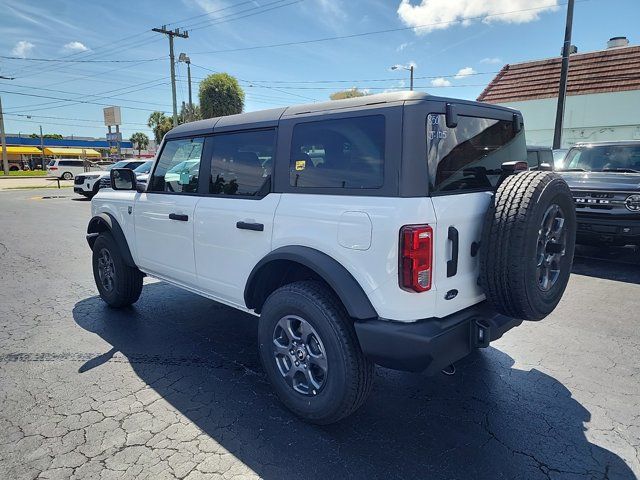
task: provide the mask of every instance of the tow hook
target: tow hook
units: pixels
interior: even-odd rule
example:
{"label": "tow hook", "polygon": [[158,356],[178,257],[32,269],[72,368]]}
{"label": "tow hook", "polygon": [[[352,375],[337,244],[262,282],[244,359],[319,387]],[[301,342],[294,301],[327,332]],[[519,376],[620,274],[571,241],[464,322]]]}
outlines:
{"label": "tow hook", "polygon": [[472,323],[471,334],[471,345],[477,348],[487,348],[489,345],[491,337],[491,327],[489,323],[481,319],[479,319]]}

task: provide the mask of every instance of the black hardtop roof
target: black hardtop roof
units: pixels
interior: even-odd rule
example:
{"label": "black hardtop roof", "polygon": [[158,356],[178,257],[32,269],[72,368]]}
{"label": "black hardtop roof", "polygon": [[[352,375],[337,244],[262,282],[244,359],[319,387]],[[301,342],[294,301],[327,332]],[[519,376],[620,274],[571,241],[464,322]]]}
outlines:
{"label": "black hardtop roof", "polygon": [[444,101],[459,104],[482,105],[494,109],[514,111],[508,108],[496,105],[479,103],[474,101],[432,96],[426,93],[411,91],[394,92],[377,94],[340,100],[333,100],[257,111],[207,119],[179,125],[166,134],[166,138],[181,137],[189,135],[197,135],[213,133],[214,129],[218,131],[233,130],[240,126],[247,128],[257,128],[273,126],[277,125],[278,121],[283,118],[290,118],[300,115],[347,109],[368,108],[375,105],[396,104],[408,101]]}

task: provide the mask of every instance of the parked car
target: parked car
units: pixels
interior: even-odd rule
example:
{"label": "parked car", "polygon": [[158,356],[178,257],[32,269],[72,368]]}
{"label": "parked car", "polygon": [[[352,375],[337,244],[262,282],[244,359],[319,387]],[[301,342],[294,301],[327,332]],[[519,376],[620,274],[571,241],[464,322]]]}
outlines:
{"label": "parked car", "polygon": [[47,175],[66,180],[71,180],[77,175],[83,174],[85,171],[85,164],[83,160],[75,158],[55,158],[50,160],[46,168]]}
{"label": "parked car", "polygon": [[577,235],[577,242],[582,244],[613,245],[640,244],[640,141],[626,141],[622,142],[600,142],[576,144],[567,154],[562,175],[570,186],[576,205],[578,222]]}
{"label": "parked car", "polygon": [[143,160],[139,160],[123,160],[106,166],[104,170],[86,173],[76,176],[74,183],[74,192],[82,195],[91,198],[97,194],[100,188],[104,188],[105,185],[108,185],[109,179],[109,173],[112,168],[129,168],[134,169],[146,162]]}
{"label": "parked car", "polygon": [[563,168],[565,159],[569,149],[554,149],[553,152],[553,158],[554,170],[560,170]]}
{"label": "parked car", "polygon": [[147,187],[146,186],[151,169],[153,164],[153,160],[149,160],[134,169],[134,173],[136,174],[136,181],[138,185]]}
{"label": "parked car", "polygon": [[259,317],[258,330],[259,353],[267,375],[283,403],[303,419],[320,424],[335,422],[352,413],[364,402],[372,387],[374,363],[401,370],[435,373],[498,338],[524,320],[540,320],[554,310],[564,292],[572,266],[575,230],[575,210],[568,185],[553,172],[527,171],[524,126],[519,112],[499,106],[437,97],[415,92],[399,92],[214,118],[178,126],[165,135],[146,188],[139,188],[133,170],[114,168],[111,172],[112,187],[93,199],[87,239],[92,250],[93,274],[101,298],[113,308],[129,306],[139,299],[145,274]]}
{"label": "parked car", "polygon": [[550,147],[534,146],[527,145],[527,160],[530,170],[554,170],[554,159],[552,150]]}

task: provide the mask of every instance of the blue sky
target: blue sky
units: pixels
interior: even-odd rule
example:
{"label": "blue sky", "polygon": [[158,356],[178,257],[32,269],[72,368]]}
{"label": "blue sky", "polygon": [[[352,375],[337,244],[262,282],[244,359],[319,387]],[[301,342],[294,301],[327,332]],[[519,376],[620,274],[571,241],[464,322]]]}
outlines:
{"label": "blue sky", "polygon": [[[184,51],[191,57],[194,96],[197,100],[198,81],[212,71],[224,71],[238,77],[247,95],[245,109],[249,111],[291,104],[326,100],[331,92],[356,86],[374,93],[408,86],[408,72],[388,69],[393,64],[415,64],[416,89],[437,95],[474,99],[504,64],[557,56],[563,41],[566,6],[559,0],[213,0],[61,1],[0,0],[0,9],[3,13],[0,55],[13,58],[0,58],[0,75],[11,76],[15,80],[0,80],[7,132],[30,134],[42,124],[44,132],[103,137],[102,105],[121,105],[125,138],[135,131],[150,132],[145,123],[151,110],[171,111],[167,38],[149,30],[162,25],[190,28],[190,39],[176,39],[176,55]],[[640,17],[639,0],[576,0],[573,41],[581,53],[601,49],[611,36],[627,35],[632,44],[638,44],[637,21]],[[395,31],[335,40],[265,48],[254,47],[381,31]],[[178,63],[178,104],[187,100],[186,65]],[[62,59],[66,62],[45,62],[32,59]]]}

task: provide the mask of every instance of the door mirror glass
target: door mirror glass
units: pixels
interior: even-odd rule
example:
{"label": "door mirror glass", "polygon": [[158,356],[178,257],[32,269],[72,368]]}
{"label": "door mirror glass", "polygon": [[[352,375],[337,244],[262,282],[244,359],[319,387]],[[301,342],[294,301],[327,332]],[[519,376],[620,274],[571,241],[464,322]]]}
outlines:
{"label": "door mirror glass", "polygon": [[553,168],[551,164],[547,163],[541,163],[539,166],[539,170],[544,171],[553,171]]}
{"label": "door mirror glass", "polygon": [[110,171],[111,185],[114,190],[136,190],[136,183],[135,174],[132,169],[122,168],[115,168]]}

